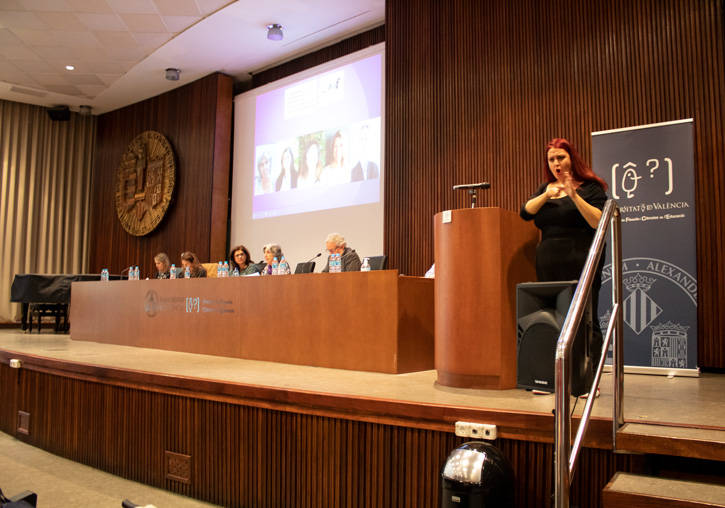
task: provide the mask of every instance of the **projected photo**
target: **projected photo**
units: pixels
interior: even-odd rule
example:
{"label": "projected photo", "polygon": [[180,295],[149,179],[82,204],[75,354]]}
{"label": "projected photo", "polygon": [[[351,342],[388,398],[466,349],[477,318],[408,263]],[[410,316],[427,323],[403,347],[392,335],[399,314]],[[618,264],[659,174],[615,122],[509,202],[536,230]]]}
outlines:
{"label": "projected photo", "polygon": [[381,56],[376,55],[305,80],[259,95],[256,100],[255,125],[255,147],[252,215],[254,219],[380,202],[381,156]]}
{"label": "projected photo", "polygon": [[255,156],[256,166],[254,188],[254,194],[257,195],[290,190],[297,187],[298,171],[298,142],[295,138],[273,145],[265,145],[257,147]]}

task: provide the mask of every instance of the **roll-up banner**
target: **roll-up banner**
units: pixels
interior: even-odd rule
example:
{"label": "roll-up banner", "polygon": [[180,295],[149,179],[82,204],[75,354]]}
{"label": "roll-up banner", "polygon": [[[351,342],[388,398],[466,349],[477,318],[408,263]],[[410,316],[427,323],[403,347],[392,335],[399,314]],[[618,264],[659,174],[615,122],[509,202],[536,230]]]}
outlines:
{"label": "roll-up banner", "polygon": [[[595,171],[607,181],[610,196],[615,199],[620,207],[622,224],[624,355],[625,371],[683,375],[697,375],[697,282],[694,186],[693,120],[682,120],[592,133],[592,165]],[[599,302],[598,317],[604,331],[611,314],[611,256],[607,249]]]}

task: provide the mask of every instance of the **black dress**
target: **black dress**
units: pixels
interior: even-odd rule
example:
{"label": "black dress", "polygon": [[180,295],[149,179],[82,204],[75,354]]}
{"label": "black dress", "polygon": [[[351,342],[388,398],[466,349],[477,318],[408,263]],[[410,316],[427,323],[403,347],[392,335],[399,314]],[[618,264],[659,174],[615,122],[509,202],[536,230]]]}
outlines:
{"label": "black dress", "polygon": [[[523,204],[520,214],[524,220],[534,220],[535,225],[541,230],[541,239],[536,251],[536,271],[538,281],[554,281],[577,280],[581,275],[595,231],[585,220],[569,196],[556,199],[549,199],[535,215],[528,214]],[[597,317],[598,297],[601,284],[601,274],[604,262],[604,254],[602,254],[594,279],[592,287],[593,334],[592,341],[593,351],[601,351],[602,336]],[[596,181],[586,181],[577,188],[577,193],[589,204],[601,210],[606,202],[607,198],[605,191]],[[541,185],[529,199],[533,198],[545,192],[548,182]]]}

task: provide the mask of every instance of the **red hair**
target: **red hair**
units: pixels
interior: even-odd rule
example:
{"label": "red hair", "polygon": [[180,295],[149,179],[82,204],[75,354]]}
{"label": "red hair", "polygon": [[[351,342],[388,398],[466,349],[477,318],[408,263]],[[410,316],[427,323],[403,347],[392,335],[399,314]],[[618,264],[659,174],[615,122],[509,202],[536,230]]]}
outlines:
{"label": "red hair", "polygon": [[554,138],[547,144],[544,156],[544,174],[547,181],[552,182],[556,180],[555,176],[551,173],[548,163],[548,151],[553,148],[556,149],[563,149],[568,153],[571,160],[571,168],[574,178],[579,181],[596,181],[606,191],[608,187],[605,181],[594,173],[586,164],[578,153],[574,145],[564,138]]}

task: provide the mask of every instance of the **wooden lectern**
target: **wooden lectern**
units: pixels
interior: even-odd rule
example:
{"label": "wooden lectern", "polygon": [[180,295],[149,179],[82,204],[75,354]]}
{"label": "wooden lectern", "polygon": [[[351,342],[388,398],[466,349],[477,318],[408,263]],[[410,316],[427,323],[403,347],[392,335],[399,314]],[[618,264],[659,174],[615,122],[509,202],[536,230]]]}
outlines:
{"label": "wooden lectern", "polygon": [[508,389],[516,387],[516,284],[536,280],[534,260],[539,234],[533,223],[526,222],[513,212],[497,208],[469,208],[442,212],[435,215],[435,367],[438,373],[437,382],[442,385],[463,388]]}

